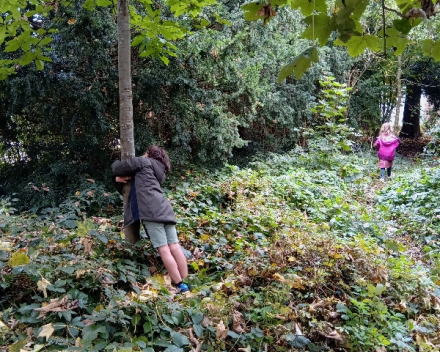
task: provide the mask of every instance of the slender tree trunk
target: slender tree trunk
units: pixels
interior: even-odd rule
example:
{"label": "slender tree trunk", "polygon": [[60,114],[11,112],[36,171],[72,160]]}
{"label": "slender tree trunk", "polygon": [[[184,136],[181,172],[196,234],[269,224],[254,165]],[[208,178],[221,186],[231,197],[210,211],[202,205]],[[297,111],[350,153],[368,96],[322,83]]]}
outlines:
{"label": "slender tree trunk", "polygon": [[400,110],[402,97],[401,86],[402,63],[401,59],[401,55],[399,55],[398,58],[397,79],[397,93],[396,91],[397,96],[396,115],[395,113],[394,130],[395,134],[397,135],[399,128]]}
{"label": "slender tree trunk", "polygon": [[410,83],[407,85],[403,119],[403,123],[401,131],[399,136],[405,138],[418,138],[420,135],[420,110],[421,88],[419,85]]}
{"label": "slender tree trunk", "polygon": [[[118,0],[118,14],[117,18],[118,38],[118,62],[119,84],[119,112],[120,132],[121,160],[126,160],[135,156],[134,139],[133,113],[132,94],[131,65],[131,54],[129,0]],[[139,223],[125,228],[125,236],[128,241],[134,244],[140,239],[139,230]],[[132,184],[128,183],[123,186],[123,191],[124,205],[127,201]]]}

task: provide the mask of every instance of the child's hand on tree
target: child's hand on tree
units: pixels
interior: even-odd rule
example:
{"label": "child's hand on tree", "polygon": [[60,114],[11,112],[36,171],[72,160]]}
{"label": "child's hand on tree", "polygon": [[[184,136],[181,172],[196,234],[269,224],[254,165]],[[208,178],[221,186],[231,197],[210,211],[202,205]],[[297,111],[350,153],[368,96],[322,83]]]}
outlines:
{"label": "child's hand on tree", "polygon": [[116,182],[123,183],[127,183],[127,181],[131,179],[131,178],[132,177],[128,176],[123,177],[117,176],[115,180]]}

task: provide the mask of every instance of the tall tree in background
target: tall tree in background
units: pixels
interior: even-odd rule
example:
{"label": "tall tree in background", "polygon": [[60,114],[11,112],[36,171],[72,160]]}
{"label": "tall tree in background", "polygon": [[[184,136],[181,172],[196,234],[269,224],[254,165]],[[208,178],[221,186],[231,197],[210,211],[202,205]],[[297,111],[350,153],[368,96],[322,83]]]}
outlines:
{"label": "tall tree in background", "polygon": [[420,135],[420,102],[422,91],[420,84],[415,82],[409,82],[406,87],[406,96],[403,115],[402,128],[399,136],[405,138],[418,138]]}
{"label": "tall tree in background", "polygon": [[[126,160],[135,157],[134,133],[133,114],[132,91],[131,66],[131,42],[130,23],[129,0],[118,0],[117,8],[118,50],[119,95],[119,111],[120,133],[121,160]],[[125,235],[127,240],[134,244],[140,239],[139,230],[140,227],[139,222],[137,222],[125,228]],[[131,187],[131,182],[127,182],[123,187],[123,191],[124,205],[127,201]]]}
{"label": "tall tree in background", "polygon": [[397,80],[397,91],[396,93],[397,97],[396,110],[394,124],[394,131],[397,135],[399,128],[400,112],[402,96],[401,82],[402,68],[402,55],[399,55],[398,58],[397,77],[396,82]]}

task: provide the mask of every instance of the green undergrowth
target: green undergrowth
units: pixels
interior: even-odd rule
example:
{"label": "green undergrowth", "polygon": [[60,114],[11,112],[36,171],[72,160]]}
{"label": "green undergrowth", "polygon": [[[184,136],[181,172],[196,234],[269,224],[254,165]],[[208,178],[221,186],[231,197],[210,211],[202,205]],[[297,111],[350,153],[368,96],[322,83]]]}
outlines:
{"label": "green undergrowth", "polygon": [[[312,154],[294,152],[284,155],[273,155],[252,163],[246,168],[229,166],[220,171],[210,173],[192,170],[170,180],[165,190],[176,212],[181,245],[191,257],[189,261],[191,293],[184,296],[176,294],[158,257],[145,238],[133,247],[124,241],[120,225],[120,198],[88,180],[88,189],[80,190],[57,208],[48,208],[33,212],[16,214],[11,197],[2,201],[0,215],[1,303],[0,343],[12,351],[65,350],[98,351],[301,351],[438,351],[440,323],[437,312],[440,308],[439,269],[435,245],[438,236],[433,233],[429,243],[419,233],[424,226],[438,232],[437,220],[433,220],[440,203],[435,195],[439,174],[438,168],[421,171],[414,165],[391,182],[384,185],[377,182],[376,161],[369,154],[326,156],[326,163],[317,162]],[[422,208],[418,195],[411,204],[411,196],[402,193],[401,187],[416,193],[430,193],[423,198],[433,206]]]}

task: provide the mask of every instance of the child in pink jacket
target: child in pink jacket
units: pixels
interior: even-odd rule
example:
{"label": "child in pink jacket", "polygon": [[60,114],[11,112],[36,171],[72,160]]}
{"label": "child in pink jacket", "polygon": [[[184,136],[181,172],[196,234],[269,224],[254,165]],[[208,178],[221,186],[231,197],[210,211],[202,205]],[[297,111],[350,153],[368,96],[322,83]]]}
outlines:
{"label": "child in pink jacket", "polygon": [[388,178],[391,178],[391,173],[393,161],[395,157],[395,150],[399,145],[399,140],[393,133],[390,123],[384,123],[380,130],[379,136],[375,144],[376,147],[379,148],[378,152],[379,162],[378,166],[381,170],[381,181],[384,182],[385,180],[385,169],[387,169]]}

